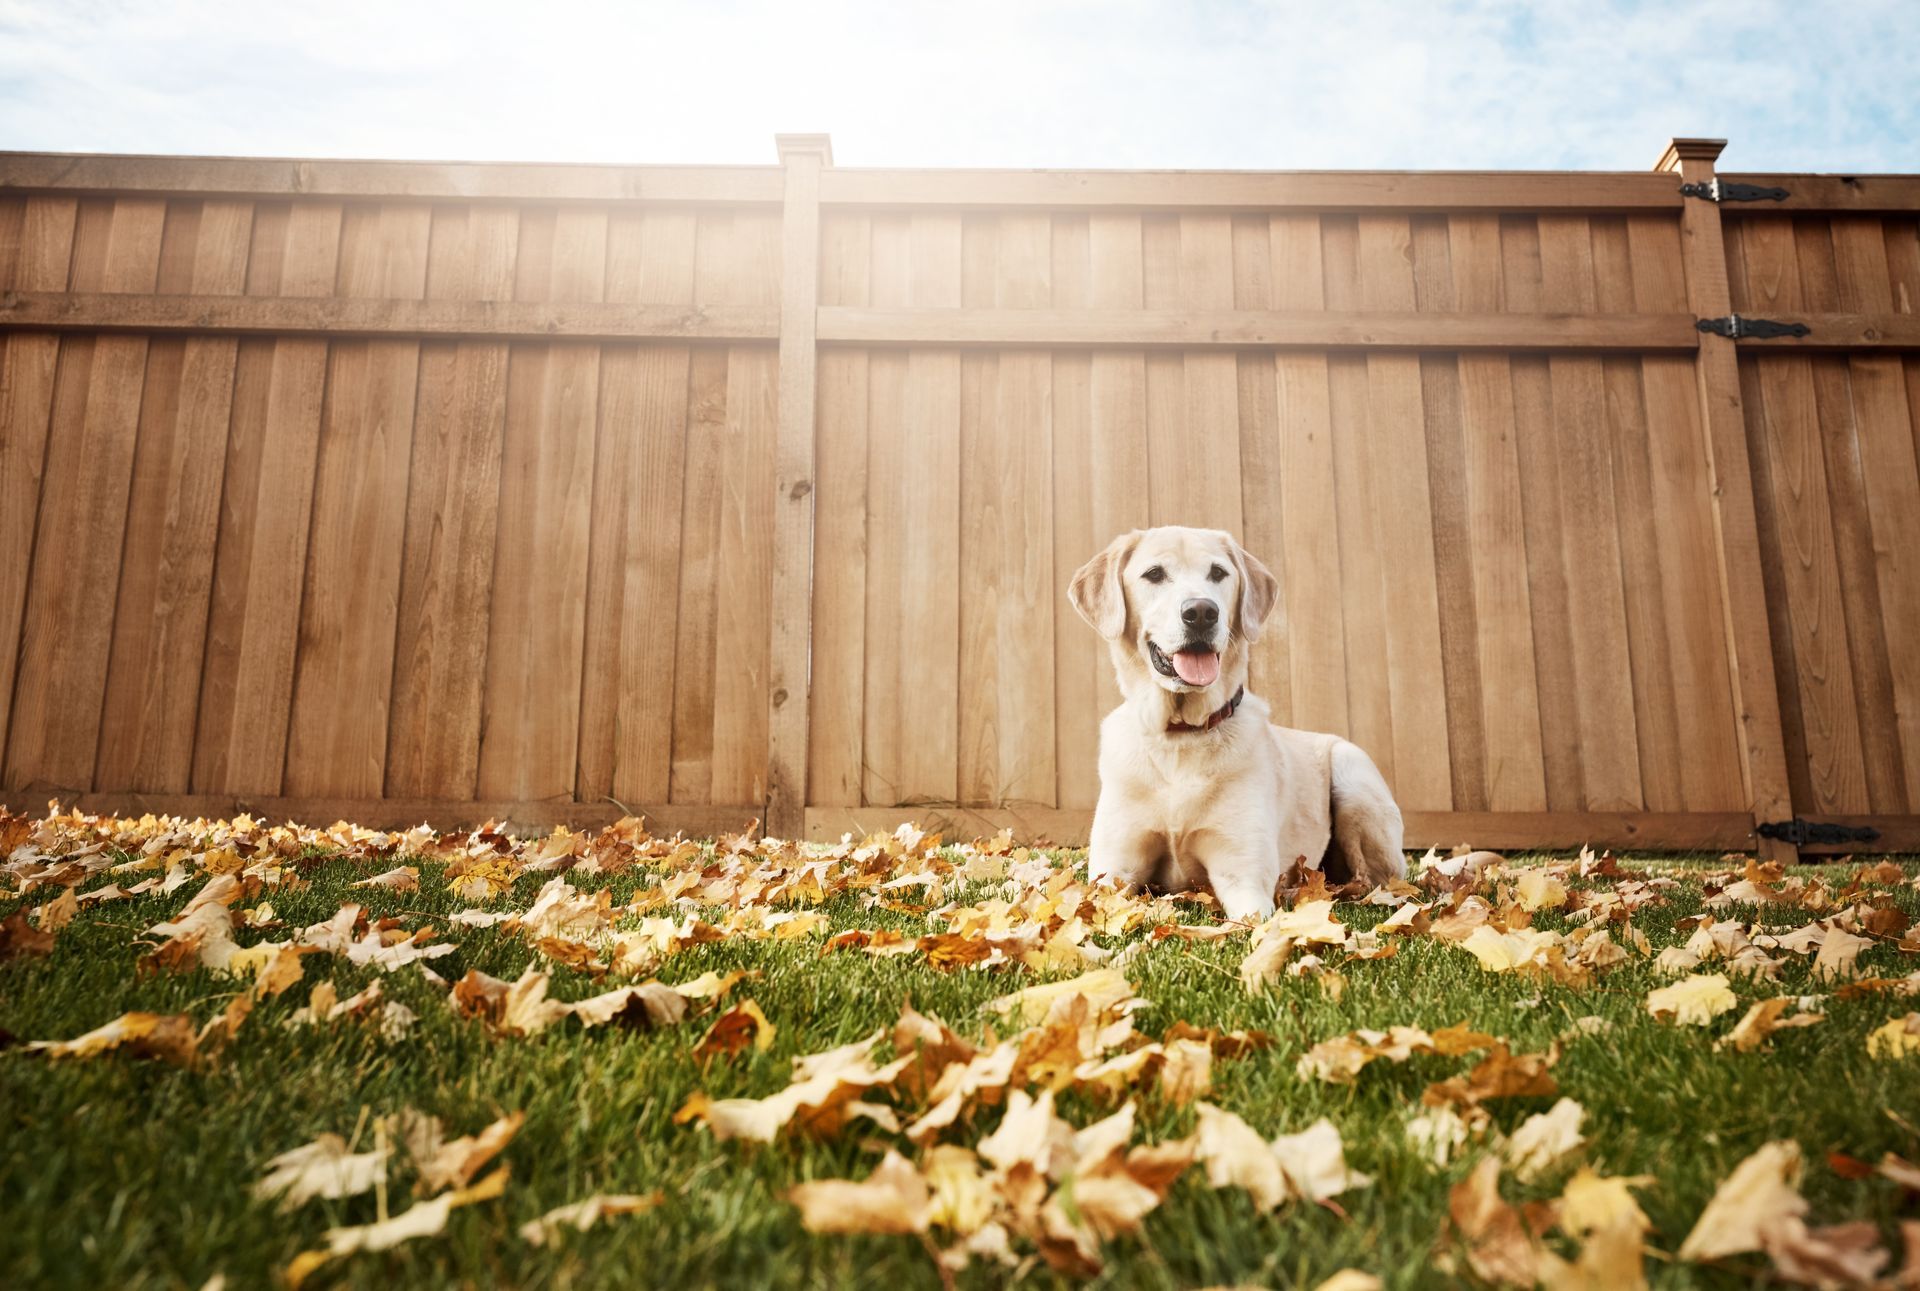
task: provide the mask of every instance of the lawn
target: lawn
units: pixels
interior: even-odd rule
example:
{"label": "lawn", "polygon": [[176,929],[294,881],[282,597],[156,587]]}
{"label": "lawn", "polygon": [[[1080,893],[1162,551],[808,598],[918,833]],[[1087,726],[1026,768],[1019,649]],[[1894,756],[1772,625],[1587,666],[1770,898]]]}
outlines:
{"label": "lawn", "polygon": [[[303,1273],[306,1286],[997,1286],[1309,1286],[1351,1268],[1401,1288],[1493,1279],[1603,1285],[1739,1286],[1797,1271],[1901,1269],[1920,1199],[1898,1179],[1920,1152],[1920,1036],[1904,1029],[1920,970],[1915,867],[1846,862],[1773,874],[1737,858],[1415,862],[1412,887],[1376,894],[1305,891],[1265,929],[1223,928],[1205,903],[1088,891],[1082,854],[899,837],[837,847],[656,841],[634,826],[545,839],[273,829],[246,823],[0,817],[0,1117],[0,1283],[11,1286],[272,1286]],[[290,1197],[261,1190],[272,1159],[337,1134]],[[1766,1184],[1723,1199],[1687,1261],[1677,1255],[1723,1182],[1755,1152]],[[524,1225],[597,1194],[633,1199],[586,1229]],[[815,1096],[785,1098],[795,1061],[880,1032],[877,1045],[814,1064]],[[425,1231],[388,1249],[304,1256],[362,1240],[384,1213]],[[1818,1024],[1735,1030],[1752,1005],[1780,996]],[[132,1012],[146,1037],[52,1050]],[[1445,1154],[1407,1130],[1420,1117],[1460,1136]],[[1656,1018],[1648,996],[1679,983],[1692,1003]],[[1294,1140],[1325,1117],[1345,1155],[1329,1161],[1325,1132]],[[793,1192],[808,1181],[869,1178],[881,1184]],[[1005,999],[1033,985],[1080,980],[1046,996]],[[1577,1196],[1612,1199],[1591,1225]],[[946,1125],[928,1108],[957,1089]]]}

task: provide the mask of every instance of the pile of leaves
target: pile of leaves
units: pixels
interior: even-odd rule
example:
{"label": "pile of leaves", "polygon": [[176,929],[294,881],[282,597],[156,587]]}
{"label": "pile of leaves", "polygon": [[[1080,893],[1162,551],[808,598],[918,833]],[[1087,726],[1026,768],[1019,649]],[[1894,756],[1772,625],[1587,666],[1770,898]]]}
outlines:
{"label": "pile of leaves", "polygon": [[[1428,853],[1407,882],[1330,889],[1316,871],[1294,874],[1285,907],[1257,925],[1222,921],[1206,893],[1158,896],[1088,883],[1082,855],[1017,847],[1009,835],[950,845],[916,828],[824,846],[755,836],[656,839],[637,818],[598,831],[519,838],[495,826],[457,833],[90,816],[55,808],[36,820],[0,812],[0,1070],[11,1080],[77,1063],[149,1064],[172,1080],[216,1082],[283,1041],[345,1046],[397,1069],[417,1058],[425,1035],[448,1035],[503,1063],[517,1046],[586,1055],[596,1046],[644,1044],[682,1092],[637,1132],[740,1178],[826,1243],[865,1233],[899,1244],[939,1279],[1110,1276],[1129,1258],[1199,1240],[1160,1214],[1183,1197],[1229,1195],[1250,1224],[1347,1223],[1360,1202],[1424,1228],[1432,1268],[1497,1286],[1644,1287],[1652,1270],[1692,1267],[1807,1284],[1920,1286],[1920,1103],[1857,1110],[1911,1137],[1870,1161],[1841,1145],[1772,1137],[1727,1160],[1715,1191],[1687,1215],[1652,1217],[1640,1202],[1662,1185],[1597,1130],[1588,1105],[1621,1092],[1567,1077],[1580,1062],[1602,1063],[1626,1026],[1724,1065],[1758,1062],[1788,1042],[1819,1063],[1842,1015],[1864,1061],[1920,1090],[1920,936],[1911,925],[1920,880],[1893,861],[1791,873],[1738,856],[1713,864],[1624,864],[1610,855],[1520,864],[1487,852]],[[521,1106],[474,1109],[451,1095],[454,1073],[413,1086],[432,1109],[371,1097],[351,1122],[240,1146],[255,1160],[246,1205],[300,1228],[317,1204],[331,1223],[277,1266],[288,1286],[444,1236],[455,1212],[510,1206],[505,1239],[533,1252],[564,1247],[615,1215],[664,1225],[687,1199],[663,1187],[567,1187],[560,1205],[516,1205],[516,1176],[547,1182]],[[183,1007],[91,1016],[70,1034],[11,1033],[57,985],[54,967],[121,954],[145,990],[179,983]],[[863,984],[884,1024],[799,1050],[791,1039],[837,1031],[836,1022],[768,1002],[786,972]],[[1828,1175],[1880,1192],[1824,1223],[1803,1187],[1810,1152]],[[1375,984],[1415,963],[1439,988],[1400,1020]],[[1403,1270],[1354,1262],[1326,1280],[1350,1291]],[[1377,1110],[1359,1130],[1340,1105],[1361,1095]],[[1328,1027],[1358,1000],[1379,1024]],[[915,1003],[916,992],[965,999],[959,1014]],[[1211,1017],[1172,1004],[1199,996],[1217,1003]]]}

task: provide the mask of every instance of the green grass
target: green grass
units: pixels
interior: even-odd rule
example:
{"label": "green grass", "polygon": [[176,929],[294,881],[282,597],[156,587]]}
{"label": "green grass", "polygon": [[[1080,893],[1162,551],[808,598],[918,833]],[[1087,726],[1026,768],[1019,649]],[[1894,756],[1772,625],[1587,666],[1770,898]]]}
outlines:
{"label": "green grass", "polygon": [[[528,1120],[503,1157],[513,1172],[504,1198],[455,1211],[444,1235],[330,1264],[309,1285],[922,1287],[939,1281],[925,1249],[908,1237],[810,1237],[780,1195],[803,1179],[867,1174],[885,1137],[864,1127],[829,1142],[718,1143],[704,1127],[671,1123],[689,1093],[762,1097],[785,1086],[790,1060],[889,1026],[907,1000],[969,1034],[980,1030],[984,1002],[1036,979],[1023,970],[940,972],[915,957],[819,956],[817,936],[798,944],[737,940],[689,948],[663,965],[661,979],[682,982],[709,968],[758,970],[744,987],[779,1029],[770,1052],[703,1070],[689,1056],[706,1023],[648,1033],[562,1025],[536,1038],[502,1039],[453,1014],[439,993],[409,968],[382,980],[421,1020],[399,1043],[362,1024],[291,1030],[280,1024],[318,980],[333,979],[343,997],[379,975],[323,955],[310,958],[304,985],[261,1004],[218,1066],[194,1072],[118,1056],[52,1063],[16,1048],[0,1051],[0,1285],[190,1288],[221,1272],[230,1286],[267,1286],[331,1225],[370,1222],[373,1197],[314,1202],[286,1216],[249,1195],[266,1159],[328,1131],[349,1135],[362,1116],[418,1106],[464,1134],[515,1108]],[[1777,1034],[1766,1052],[1715,1053],[1738,1011],[1703,1030],[1658,1024],[1644,1012],[1646,992],[1670,980],[1635,960],[1582,990],[1484,971],[1458,947],[1413,937],[1390,959],[1341,965],[1349,984],[1338,1002],[1300,979],[1250,998],[1233,976],[1247,941],[1157,943],[1134,959],[1128,975],[1153,1008],[1136,1021],[1151,1036],[1177,1021],[1272,1032],[1274,1049],[1215,1065],[1213,1100],[1270,1137],[1330,1116],[1345,1137],[1349,1162],[1377,1182],[1339,1198],[1347,1214],[1298,1204],[1261,1216],[1238,1190],[1215,1191],[1192,1169],[1134,1238],[1109,1244],[1102,1286],[1182,1287],[1237,1283],[1309,1286],[1346,1265],[1376,1272],[1393,1288],[1445,1284],[1431,1264],[1449,1193],[1475,1157],[1433,1173],[1407,1147],[1400,1129],[1427,1084],[1467,1068],[1472,1058],[1372,1064],[1353,1087],[1302,1082],[1293,1065],[1308,1044],[1361,1026],[1470,1024],[1538,1052],[1589,1013],[1612,1020],[1610,1033],[1570,1041],[1554,1075],[1586,1109],[1587,1159],[1604,1173],[1653,1175],[1642,1195],[1657,1249],[1674,1251],[1719,1182],[1743,1156],[1775,1137],[1801,1142],[1814,1223],[1869,1218],[1887,1235],[1913,1205],[1886,1179],[1844,1180],[1825,1165],[1830,1148],[1872,1162],[1889,1150],[1920,1160],[1920,1062],[1869,1059],[1865,1035],[1916,1002],[1884,995],[1828,1003],[1826,1024]],[[48,957],[0,963],[0,1027],[20,1039],[68,1039],[132,1009],[213,1016],[237,987],[213,972],[137,975],[139,931],[180,910],[198,882],[172,894],[86,907]],[[463,907],[425,861],[418,892],[348,889],[367,865],[321,859],[307,890],[269,895],[288,926],[321,921],[349,900],[418,924]],[[666,1204],[539,1249],[516,1236],[521,1222],[591,1193],[657,1190]],[[433,965],[451,981],[471,967],[510,979],[534,959],[526,943],[493,929],[451,929],[460,950]],[[1714,1270],[1649,1260],[1655,1286],[1749,1285],[1767,1266],[1755,1255]],[[1685,940],[1672,925],[1700,907],[1695,885],[1635,917],[1657,948]],[[826,907],[834,928],[925,925],[841,897]],[[1195,1116],[1144,1095],[1140,1139],[1186,1134]],[[1812,992],[1804,959],[1793,956],[1778,987],[1734,981],[1743,1005],[1766,994]],[[1881,944],[1861,959],[1867,971],[1903,976],[1920,964]],[[600,990],[584,975],[556,968],[552,993],[572,1000]],[[1527,1188],[1505,1179],[1510,1201],[1557,1196],[1564,1169]],[[1548,1100],[1494,1103],[1496,1123],[1508,1130]],[[1335,913],[1354,928],[1378,922],[1382,909],[1345,903]],[[1104,1109],[1069,1093],[1060,1114],[1078,1126]],[[608,881],[617,903],[652,876],[636,869]],[[543,877],[525,876],[503,906],[526,907]],[[1000,1286],[1004,1271],[975,1265],[961,1285]],[[1059,1279],[1036,1261],[1024,1282],[1053,1286]],[[1898,898],[1911,914],[1920,907],[1910,886]]]}

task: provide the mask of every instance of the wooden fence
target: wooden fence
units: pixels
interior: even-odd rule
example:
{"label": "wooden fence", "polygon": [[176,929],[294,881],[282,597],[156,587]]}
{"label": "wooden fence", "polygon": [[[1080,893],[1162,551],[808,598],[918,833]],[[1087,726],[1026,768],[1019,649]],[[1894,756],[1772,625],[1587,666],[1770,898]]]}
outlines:
{"label": "wooden fence", "polygon": [[[1278,721],[1348,734],[1373,753],[1401,798],[1413,843],[1751,848],[1756,824],[1800,817],[1880,829],[1879,847],[1920,847],[1920,178],[1722,175],[1789,194],[1756,202],[1682,195],[1713,180],[1717,141],[1676,141],[1655,171],[1631,174],[951,172],[836,169],[823,136],[784,136],[777,168],[448,165],[0,154],[0,785],[17,808],[55,795],[93,807],[453,824],[499,814],[526,826],[643,811],[660,827],[712,832],[761,816],[775,832],[826,837],[917,818],[1079,840],[1094,804],[1096,720],[1115,697],[1101,644],[1065,604],[1070,572],[1121,529],[1172,522],[1230,527],[1281,576],[1285,597],[1254,665]],[[1805,323],[1806,337],[1728,339],[1695,326],[1731,314]]]}

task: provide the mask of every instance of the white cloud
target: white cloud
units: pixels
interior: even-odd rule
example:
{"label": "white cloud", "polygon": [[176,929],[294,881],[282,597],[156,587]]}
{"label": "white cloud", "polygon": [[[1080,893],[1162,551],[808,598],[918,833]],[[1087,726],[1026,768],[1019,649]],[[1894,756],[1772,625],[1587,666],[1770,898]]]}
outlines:
{"label": "white cloud", "polygon": [[1920,170],[1920,41],[1906,0],[1699,0],[1683,2],[1452,0],[1346,3],[1003,0],[931,4],[718,0],[682,4],[570,0],[446,3],[0,0],[0,148],[281,155],[768,163],[775,131],[830,130],[841,164],[1277,168],[1646,168],[1673,134],[1731,138],[1730,169]]}

